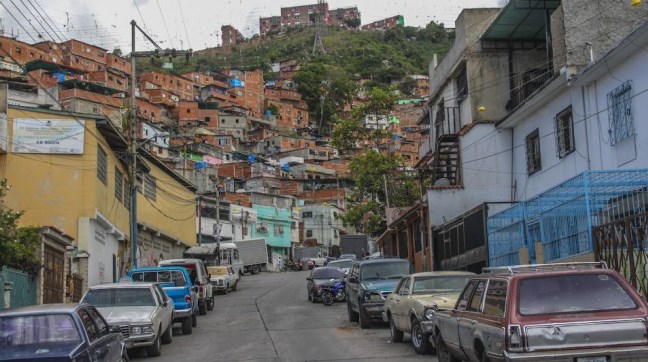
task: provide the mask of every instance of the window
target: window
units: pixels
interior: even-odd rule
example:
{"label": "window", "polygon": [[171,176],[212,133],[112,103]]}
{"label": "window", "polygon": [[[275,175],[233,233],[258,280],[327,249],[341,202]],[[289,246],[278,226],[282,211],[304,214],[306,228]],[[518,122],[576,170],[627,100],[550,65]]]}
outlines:
{"label": "window", "polygon": [[468,95],[468,91],[467,76],[466,67],[464,66],[458,75],[456,79],[457,93],[457,98],[459,102],[463,101],[467,96]]}
{"label": "window", "polygon": [[123,202],[123,175],[121,171],[119,169],[115,168],[115,196],[116,198],[119,202]]}
{"label": "window", "polygon": [[20,54],[21,52],[21,48],[20,47],[16,47],[16,53]]}
{"label": "window", "polygon": [[101,112],[101,108],[99,107],[93,107],[92,112],[96,114],[100,114]]}
{"label": "window", "polygon": [[477,284],[476,288],[469,305],[468,310],[474,312],[479,312],[481,307],[482,298],[485,290],[486,281],[481,281]]}
{"label": "window", "polygon": [[97,154],[97,176],[106,186],[107,184],[107,155],[105,151],[99,146],[98,145]]}
{"label": "window", "polygon": [[572,108],[570,106],[558,114],[555,119],[555,128],[557,152],[558,157],[562,158],[574,151],[575,147],[574,144],[573,123]]}
{"label": "window", "polygon": [[506,301],[507,291],[507,281],[503,280],[491,280],[489,284],[484,305],[484,314],[492,315],[494,316],[503,317],[505,312]]}
{"label": "window", "polygon": [[634,129],[631,104],[634,96],[632,90],[632,85],[631,81],[627,81],[607,95],[608,106],[610,143],[614,145],[634,135]]}
{"label": "window", "polygon": [[99,337],[98,333],[97,328],[92,319],[86,310],[80,310],[79,309],[78,314],[86,330],[89,339],[91,343],[95,341]]}
{"label": "window", "polygon": [[147,198],[153,201],[156,201],[156,182],[157,184],[155,177],[151,176],[152,175],[147,175],[145,178],[145,188],[144,193]]}
{"label": "window", "polygon": [[313,230],[309,229],[310,230],[306,230],[306,237],[310,237],[309,238],[313,236]]}
{"label": "window", "polygon": [[468,307],[468,302],[477,282],[473,281],[468,284],[461,295],[457,303],[457,305],[456,309],[459,310],[466,310],[467,305]]}
{"label": "window", "polygon": [[97,326],[99,335],[102,336],[108,334],[108,326],[96,309],[92,308],[88,308],[88,312]]}
{"label": "window", "polygon": [[302,213],[302,218],[312,218],[313,216],[313,215],[312,211],[306,211]]}
{"label": "window", "polygon": [[541,168],[541,162],[540,143],[539,130],[537,129],[532,132],[526,137],[526,148],[527,170],[528,175],[531,175],[542,169]]}

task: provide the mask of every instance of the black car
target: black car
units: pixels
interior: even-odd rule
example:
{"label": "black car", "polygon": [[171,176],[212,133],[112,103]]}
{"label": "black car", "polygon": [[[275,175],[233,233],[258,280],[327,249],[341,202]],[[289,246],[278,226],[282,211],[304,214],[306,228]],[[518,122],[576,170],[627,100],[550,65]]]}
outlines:
{"label": "black car", "polygon": [[88,304],[47,304],[0,311],[0,361],[46,361],[50,362],[69,361],[129,361],[122,335],[117,327],[111,328],[95,307]]}
{"label": "black car", "polygon": [[347,303],[349,322],[359,322],[361,328],[370,328],[373,320],[378,321],[382,321],[382,316],[383,306],[386,298],[394,289],[399,280],[414,271],[408,260],[395,258],[380,258],[353,262],[346,284]]}
{"label": "black car", "polygon": [[319,267],[311,270],[311,272],[307,280],[307,286],[308,300],[314,302],[321,299],[321,286],[324,285],[343,280],[345,276],[345,272],[341,269],[336,267]]}

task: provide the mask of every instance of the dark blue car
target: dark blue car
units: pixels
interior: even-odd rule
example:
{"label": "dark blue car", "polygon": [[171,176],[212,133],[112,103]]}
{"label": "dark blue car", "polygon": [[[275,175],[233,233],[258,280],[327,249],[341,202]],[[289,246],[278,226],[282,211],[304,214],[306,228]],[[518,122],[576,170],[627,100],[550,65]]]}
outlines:
{"label": "dark blue car", "polygon": [[123,338],[118,328],[111,328],[95,307],[88,304],[47,304],[4,310],[0,310],[0,361],[45,361],[49,362],[70,361],[86,362],[95,361],[129,361]]}
{"label": "dark blue car", "polygon": [[174,301],[174,313],[173,322],[178,322],[182,323],[182,330],[183,334],[192,334],[192,327],[196,327],[197,323],[198,306],[197,287],[192,284],[192,280],[189,272],[185,267],[177,266],[166,266],[164,267],[151,267],[131,269],[128,273],[128,277],[137,282],[154,282],[159,283],[163,290]]}

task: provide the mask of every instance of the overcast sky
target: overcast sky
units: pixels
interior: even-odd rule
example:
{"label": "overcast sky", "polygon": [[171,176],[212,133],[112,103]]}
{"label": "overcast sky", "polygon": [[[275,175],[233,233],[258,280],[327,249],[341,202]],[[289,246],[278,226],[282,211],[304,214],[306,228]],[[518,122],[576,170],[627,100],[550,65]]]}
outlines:
{"label": "overcast sky", "polygon": [[[258,21],[260,17],[280,15],[280,7],[313,4],[318,0],[0,0],[0,20],[5,36],[18,35],[18,39],[30,43],[43,40],[79,39],[111,50],[119,46],[125,53],[129,53],[131,48],[130,21],[134,20],[156,40],[162,48],[191,49],[197,50],[220,45],[220,26],[232,25],[248,37],[259,33]],[[328,0],[329,9],[357,6],[361,14],[362,25],[396,15],[404,15],[405,26],[424,26],[431,21],[444,23],[448,27],[453,27],[455,19],[463,8],[498,7],[506,0]],[[152,49],[139,34],[136,41],[137,50]],[[48,22],[44,23],[39,14],[44,15]]]}

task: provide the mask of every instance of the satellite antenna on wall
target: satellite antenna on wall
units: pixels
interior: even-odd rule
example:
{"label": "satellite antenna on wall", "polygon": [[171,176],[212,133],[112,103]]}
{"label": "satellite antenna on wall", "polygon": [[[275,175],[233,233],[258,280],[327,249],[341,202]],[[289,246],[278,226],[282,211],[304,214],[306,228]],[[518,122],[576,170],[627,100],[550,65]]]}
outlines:
{"label": "satellite antenna on wall", "polygon": [[433,186],[450,186],[451,184],[450,180],[447,178],[443,177],[435,181]]}

